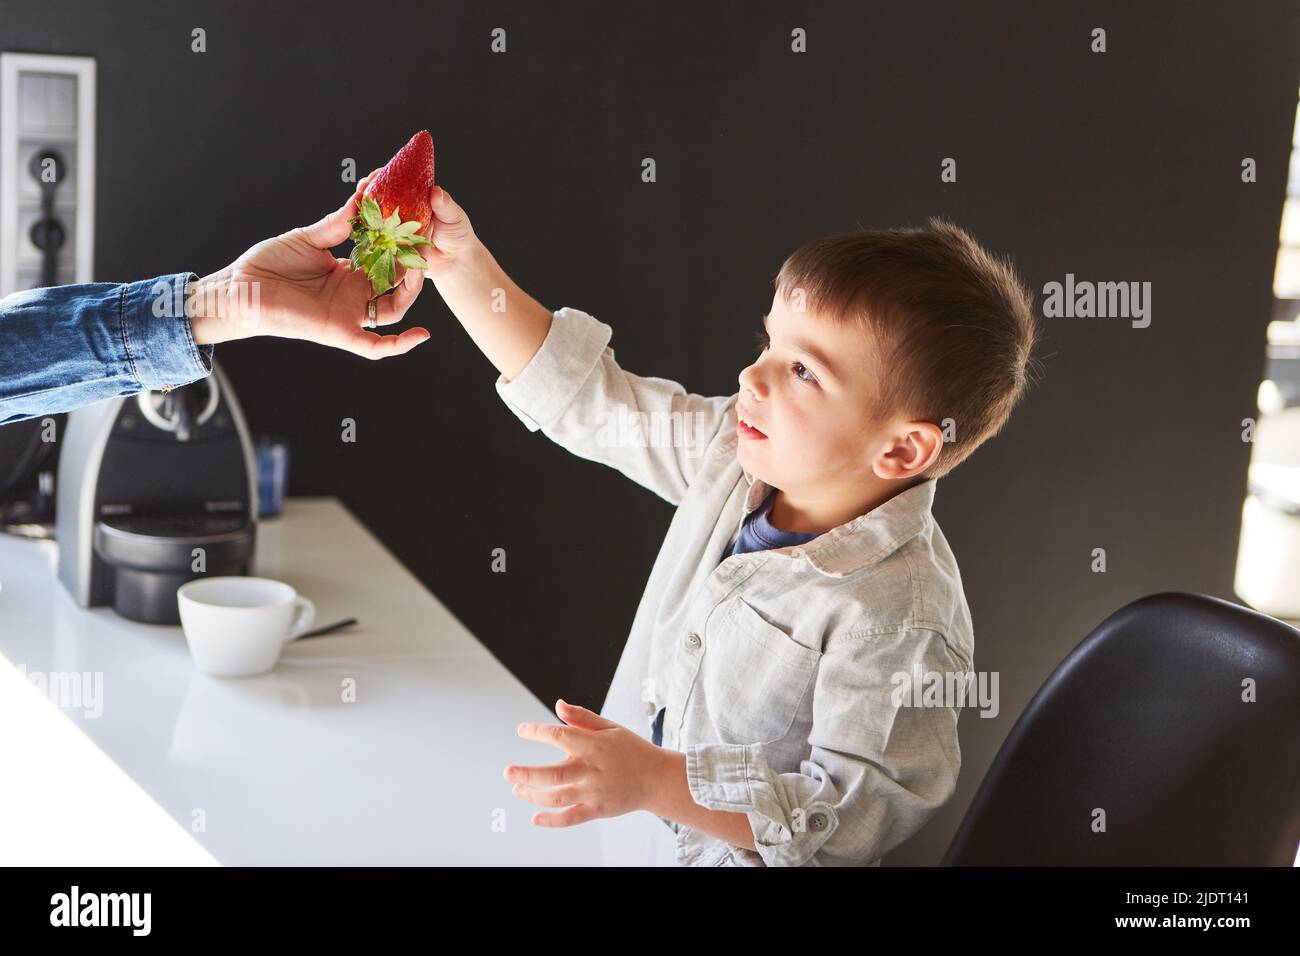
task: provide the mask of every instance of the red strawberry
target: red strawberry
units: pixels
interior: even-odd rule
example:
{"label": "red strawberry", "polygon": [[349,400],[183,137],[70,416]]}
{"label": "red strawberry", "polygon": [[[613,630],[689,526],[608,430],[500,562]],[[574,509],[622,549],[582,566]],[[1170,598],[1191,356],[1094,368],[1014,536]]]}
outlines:
{"label": "red strawberry", "polygon": [[429,132],[421,130],[368,182],[360,203],[359,215],[352,220],[352,239],[355,244],[351,257],[351,270],[362,269],[370,280],[375,296],[390,289],[395,280],[397,263],[409,268],[423,269],[425,264],[418,247],[431,242],[421,234],[432,220],[429,194],[434,183],[434,146]]}

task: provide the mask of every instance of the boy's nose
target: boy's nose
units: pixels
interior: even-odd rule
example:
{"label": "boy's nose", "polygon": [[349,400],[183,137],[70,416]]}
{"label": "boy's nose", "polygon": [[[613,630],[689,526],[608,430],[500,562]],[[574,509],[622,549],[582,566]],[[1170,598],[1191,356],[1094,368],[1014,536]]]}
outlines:
{"label": "boy's nose", "polygon": [[756,365],[751,365],[742,370],[738,378],[742,390],[747,390],[758,397],[762,397],[765,393],[762,383],[760,374],[756,372]]}

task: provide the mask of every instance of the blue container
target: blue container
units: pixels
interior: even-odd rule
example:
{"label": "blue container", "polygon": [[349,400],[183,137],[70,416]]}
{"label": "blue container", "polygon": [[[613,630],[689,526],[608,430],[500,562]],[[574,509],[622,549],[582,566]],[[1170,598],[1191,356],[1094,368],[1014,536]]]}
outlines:
{"label": "blue container", "polygon": [[275,436],[257,436],[255,448],[258,465],[259,489],[259,517],[279,516],[282,512],[288,484],[288,472],[290,455],[287,439]]}

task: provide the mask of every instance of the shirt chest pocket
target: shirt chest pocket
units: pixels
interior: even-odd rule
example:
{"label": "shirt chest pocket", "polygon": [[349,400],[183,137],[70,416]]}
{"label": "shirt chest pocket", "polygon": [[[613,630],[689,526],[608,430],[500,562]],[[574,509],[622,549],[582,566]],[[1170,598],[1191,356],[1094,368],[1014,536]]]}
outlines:
{"label": "shirt chest pocket", "polygon": [[798,643],[780,628],[764,619],[758,612],[741,598],[735,598],[721,615],[706,648],[701,667],[701,679],[710,716],[727,743],[762,743],[782,739],[789,731],[806,695],[810,693],[821,652]]}

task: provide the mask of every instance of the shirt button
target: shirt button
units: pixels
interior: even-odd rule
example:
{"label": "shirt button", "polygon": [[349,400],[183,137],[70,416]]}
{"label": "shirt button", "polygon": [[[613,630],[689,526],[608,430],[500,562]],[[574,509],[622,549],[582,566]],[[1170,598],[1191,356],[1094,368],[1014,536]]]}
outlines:
{"label": "shirt button", "polygon": [[820,831],[826,829],[828,822],[826,815],[820,812],[815,812],[810,814],[808,820],[809,828],[814,831]]}
{"label": "shirt button", "polygon": [[699,636],[693,633],[685,638],[685,644],[687,648],[692,650],[697,649],[701,646],[701,640]]}

